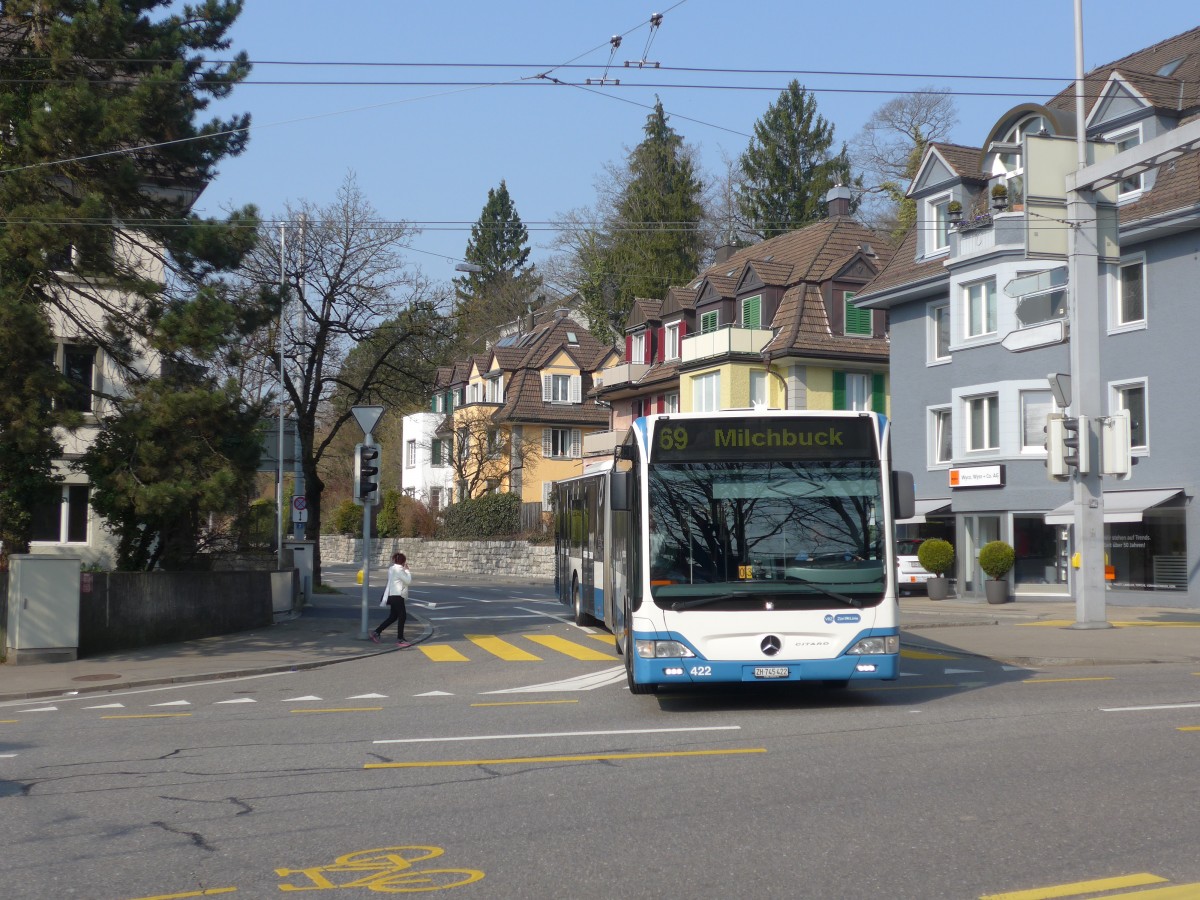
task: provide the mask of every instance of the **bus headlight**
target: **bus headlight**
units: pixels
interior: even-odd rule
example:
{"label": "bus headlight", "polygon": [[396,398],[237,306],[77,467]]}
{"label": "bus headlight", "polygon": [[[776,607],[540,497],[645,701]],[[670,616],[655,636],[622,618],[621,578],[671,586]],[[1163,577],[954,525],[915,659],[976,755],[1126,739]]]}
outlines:
{"label": "bus headlight", "polygon": [[694,653],[682,643],[676,641],[636,640],[635,644],[638,655],[643,658],[679,658],[694,657]]}
{"label": "bus headlight", "polygon": [[864,655],[895,654],[899,652],[899,635],[888,635],[886,636],[868,637],[859,641],[848,650],[847,654]]}

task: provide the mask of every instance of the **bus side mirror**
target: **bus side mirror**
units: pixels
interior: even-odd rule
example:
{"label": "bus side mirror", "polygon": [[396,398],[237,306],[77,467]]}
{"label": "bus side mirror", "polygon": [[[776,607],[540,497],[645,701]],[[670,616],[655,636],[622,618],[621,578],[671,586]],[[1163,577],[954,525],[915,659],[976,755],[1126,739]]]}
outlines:
{"label": "bus side mirror", "polygon": [[632,480],[628,471],[612,472],[610,476],[610,507],[613,512],[628,512],[631,508],[631,500],[630,493]]}
{"label": "bus side mirror", "polygon": [[893,518],[896,520],[912,518],[915,514],[915,495],[914,478],[911,472],[895,471],[892,474],[892,498]]}

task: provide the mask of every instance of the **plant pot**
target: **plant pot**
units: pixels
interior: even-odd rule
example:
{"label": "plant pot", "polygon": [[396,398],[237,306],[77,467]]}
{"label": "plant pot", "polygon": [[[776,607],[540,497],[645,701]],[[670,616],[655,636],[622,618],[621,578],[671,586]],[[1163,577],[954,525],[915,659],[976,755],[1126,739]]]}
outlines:
{"label": "plant pot", "polygon": [[1001,604],[1009,602],[1009,595],[1007,579],[987,579],[985,582],[985,592],[988,604]]}
{"label": "plant pot", "polygon": [[928,579],[926,584],[928,599],[933,600],[945,600],[949,594],[949,579],[944,576],[935,576]]}

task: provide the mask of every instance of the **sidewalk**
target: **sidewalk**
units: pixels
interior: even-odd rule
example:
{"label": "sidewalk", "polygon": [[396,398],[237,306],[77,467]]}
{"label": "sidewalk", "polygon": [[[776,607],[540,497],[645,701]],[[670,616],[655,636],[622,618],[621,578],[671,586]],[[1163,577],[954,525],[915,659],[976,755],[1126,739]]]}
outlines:
{"label": "sidewalk", "polygon": [[[361,608],[357,597],[319,594],[300,616],[259,630],[88,658],[71,662],[0,666],[0,702],[42,699],[83,693],[305,669],[395,651],[394,645],[360,640]],[[1108,621],[1117,627],[1105,629],[1074,629],[1074,601],[1022,601],[999,605],[957,600],[935,601],[919,596],[901,599],[902,647],[978,656],[1032,668],[1061,665],[1167,662],[1200,664],[1200,612],[1146,607],[1107,607]],[[431,634],[431,626],[410,610],[410,640]],[[378,624],[377,610],[371,609],[371,623]]]}

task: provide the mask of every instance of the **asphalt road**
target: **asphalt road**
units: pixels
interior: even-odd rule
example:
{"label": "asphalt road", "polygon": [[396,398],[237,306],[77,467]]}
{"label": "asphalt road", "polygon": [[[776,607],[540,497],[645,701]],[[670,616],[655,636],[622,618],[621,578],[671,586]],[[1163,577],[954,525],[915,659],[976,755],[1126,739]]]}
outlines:
{"label": "asphalt road", "polygon": [[[38,704],[0,710],[0,796],[4,818],[3,895],[10,899],[71,897],[123,900],[227,894],[258,898],[304,890],[317,897],[443,889],[458,897],[534,898],[567,897],[907,898],[1056,897],[1200,897],[1195,761],[1200,750],[1200,676],[1185,666],[1113,666],[1031,671],[979,659],[905,656],[899,682],[841,692],[768,686],[631,696],[607,634],[575,627],[545,587],[433,582],[420,584],[412,600],[435,632],[415,648],[311,671],[81,697],[40,713]],[[352,596],[327,614],[358,615]]]}

